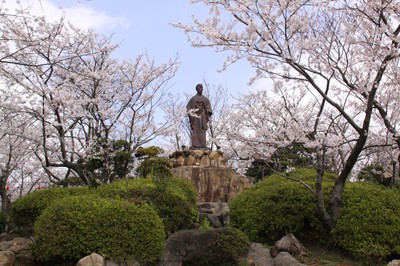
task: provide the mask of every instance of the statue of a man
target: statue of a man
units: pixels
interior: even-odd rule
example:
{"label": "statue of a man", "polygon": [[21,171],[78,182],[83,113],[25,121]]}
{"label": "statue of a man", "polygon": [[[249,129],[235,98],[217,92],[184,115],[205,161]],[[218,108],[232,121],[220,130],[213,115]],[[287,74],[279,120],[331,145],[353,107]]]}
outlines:
{"label": "statue of a man", "polygon": [[197,94],[191,98],[186,106],[189,118],[190,126],[192,130],[192,144],[191,149],[206,149],[206,132],[208,128],[208,122],[212,113],[211,105],[209,99],[202,95],[203,91],[203,87],[202,84],[197,84],[196,87]]}

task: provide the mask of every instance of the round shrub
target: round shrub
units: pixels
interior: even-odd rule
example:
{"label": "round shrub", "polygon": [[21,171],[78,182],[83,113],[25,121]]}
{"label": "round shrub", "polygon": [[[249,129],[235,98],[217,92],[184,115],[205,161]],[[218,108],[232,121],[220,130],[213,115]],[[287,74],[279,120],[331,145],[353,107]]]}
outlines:
{"label": "round shrub", "polygon": [[167,241],[167,254],[170,254],[185,265],[207,266],[214,265],[238,265],[238,261],[248,253],[250,243],[248,237],[238,229],[230,227],[225,227],[223,228],[212,229],[203,231],[199,230],[182,230],[170,236]]}
{"label": "round shrub", "polygon": [[196,201],[197,197],[196,192],[192,185],[185,181],[175,178],[146,179],[142,178],[138,179],[134,179],[118,181],[110,184],[101,185],[95,190],[98,195],[104,197],[128,200],[132,202],[146,202],[154,206],[164,223],[167,235],[180,230],[190,228],[198,218]]}
{"label": "round shrub", "polygon": [[53,204],[43,211],[35,223],[34,237],[35,241],[33,248],[35,257],[38,261],[47,262],[73,261],[95,252],[105,257],[120,261],[138,260],[142,264],[154,264],[161,256],[164,246],[165,235],[162,222],[153,208],[146,204],[131,204],[125,201],[106,199],[93,195],[65,198]]}
{"label": "round shrub", "polygon": [[368,257],[383,258],[392,255],[400,256],[400,195],[399,190],[384,188],[381,186],[359,182],[361,183],[348,183],[344,191],[340,216],[332,233],[334,239],[338,245],[348,251],[353,255],[359,257],[370,256]]}
{"label": "round shrub", "polygon": [[53,187],[40,190],[37,190],[24,196],[19,198],[14,202],[12,203],[11,208],[10,216],[11,222],[20,227],[29,228],[33,227],[35,221],[42,211],[50,205],[55,201],[62,198],[70,196],[69,189],[67,188]]}
{"label": "round shrub", "polygon": [[[322,226],[315,214],[315,206],[313,194],[301,184],[284,178],[278,175],[273,175],[257,183],[251,188],[244,191],[230,202],[230,219],[231,225],[240,229],[253,241],[264,242],[262,243],[275,241],[288,233],[295,233],[301,231],[307,227],[308,230],[321,230]],[[315,180],[316,173],[305,169],[292,174],[297,178],[307,181],[307,179],[312,179],[308,175],[314,176]]]}
{"label": "round shrub", "polygon": [[216,229],[217,231],[220,230],[220,231],[215,237],[212,241],[211,246],[211,253],[214,257],[219,258],[215,265],[219,265],[222,263],[230,262],[234,262],[247,254],[249,249],[250,243],[248,238],[245,233],[244,233],[238,229],[231,227],[226,227],[222,229]]}

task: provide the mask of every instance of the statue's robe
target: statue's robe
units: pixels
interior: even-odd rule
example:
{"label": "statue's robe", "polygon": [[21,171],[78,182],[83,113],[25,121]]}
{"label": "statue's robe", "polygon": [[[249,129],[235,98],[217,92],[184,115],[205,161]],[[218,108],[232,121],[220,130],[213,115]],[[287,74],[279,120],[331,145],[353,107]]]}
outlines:
{"label": "statue's robe", "polygon": [[212,113],[210,101],[204,96],[200,94],[197,94],[190,99],[186,107],[188,111],[192,110],[195,115],[193,116],[189,114],[189,118],[190,126],[192,130],[192,144],[191,149],[202,149],[206,148],[206,133],[208,126],[209,119]]}

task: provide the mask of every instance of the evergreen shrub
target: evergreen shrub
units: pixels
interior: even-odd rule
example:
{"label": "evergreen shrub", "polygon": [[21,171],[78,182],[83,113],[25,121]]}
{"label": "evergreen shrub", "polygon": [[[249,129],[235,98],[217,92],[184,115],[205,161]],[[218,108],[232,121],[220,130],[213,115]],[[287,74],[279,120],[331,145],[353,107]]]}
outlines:
{"label": "evergreen shrub", "polygon": [[11,206],[10,218],[12,223],[16,225],[27,229],[32,228],[37,217],[41,214],[43,210],[56,201],[62,198],[70,196],[70,191],[68,188],[52,187],[39,190],[37,190],[17,199]]}
{"label": "evergreen shrub", "polygon": [[343,196],[343,202],[340,216],[332,233],[334,239],[338,245],[352,254],[360,258],[367,256],[374,258],[384,258],[390,256],[400,256],[400,194],[398,189],[390,189],[377,185],[366,183],[356,182],[358,183],[348,183],[345,188]]}
{"label": "evergreen shrub", "polygon": [[[257,183],[251,188],[244,191],[230,202],[230,221],[232,226],[240,229],[247,234],[250,240],[264,243],[276,241],[288,233],[296,233],[302,231],[305,227],[317,231],[322,230],[322,226],[315,214],[315,207],[313,194],[301,184],[287,179],[281,176],[275,174]],[[316,173],[307,169],[298,169],[293,175],[307,183],[311,179],[310,175],[315,177]]]}
{"label": "evergreen shrub", "polygon": [[118,262],[136,260],[145,265],[154,264],[161,256],[165,242],[165,236],[163,224],[153,207],[146,204],[131,204],[126,201],[105,199],[94,195],[79,196],[62,199],[45,209],[35,223],[34,234],[35,241],[33,248],[35,257],[38,261],[56,263],[68,261],[73,261],[95,252],[107,258],[112,258]]}
{"label": "evergreen shrub", "polygon": [[197,221],[198,217],[196,201],[197,197],[196,192],[192,184],[187,181],[176,178],[157,178],[151,179],[140,178],[134,179],[118,181],[110,184],[105,184],[100,186],[95,189],[95,193],[103,197],[122,199],[128,200],[132,202],[145,202],[154,206],[164,223],[167,236],[179,230],[190,228]]}
{"label": "evergreen shrub", "polygon": [[208,230],[182,230],[172,235],[168,239],[168,252],[174,254],[180,261],[181,259],[183,265],[190,266],[209,266],[232,265],[238,265],[239,260],[245,256],[248,252],[250,243],[248,237],[241,231],[232,227],[225,227],[221,228],[212,228]]}
{"label": "evergreen shrub", "polygon": [[[363,182],[347,182],[343,194],[340,215],[332,232],[328,232],[317,218],[315,214],[315,199],[311,192],[298,183],[277,175],[273,175],[255,184],[252,188],[244,191],[230,202],[230,217],[231,225],[240,229],[248,235],[250,240],[266,243],[274,241],[288,233],[298,234],[305,231],[311,231],[322,240],[329,233],[336,245],[357,258],[382,259],[389,257],[398,257],[400,253],[400,196],[399,189],[389,189],[380,185]],[[314,187],[316,175],[315,170],[299,168],[289,175],[297,178]],[[325,202],[328,202],[335,175],[328,173],[324,177],[324,186]]]}

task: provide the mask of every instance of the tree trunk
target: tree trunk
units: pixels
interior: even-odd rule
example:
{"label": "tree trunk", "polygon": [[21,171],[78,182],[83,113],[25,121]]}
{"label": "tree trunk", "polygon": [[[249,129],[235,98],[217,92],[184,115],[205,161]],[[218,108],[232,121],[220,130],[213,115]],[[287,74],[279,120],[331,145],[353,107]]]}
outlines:
{"label": "tree trunk", "polygon": [[2,176],[0,183],[0,195],[2,203],[1,206],[1,212],[6,213],[8,212],[8,206],[9,204],[7,194],[6,184],[5,180],[7,180],[3,177]]}

